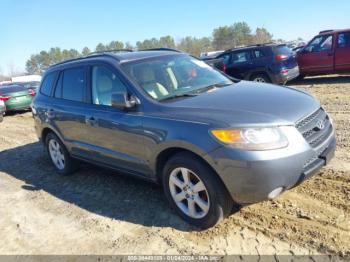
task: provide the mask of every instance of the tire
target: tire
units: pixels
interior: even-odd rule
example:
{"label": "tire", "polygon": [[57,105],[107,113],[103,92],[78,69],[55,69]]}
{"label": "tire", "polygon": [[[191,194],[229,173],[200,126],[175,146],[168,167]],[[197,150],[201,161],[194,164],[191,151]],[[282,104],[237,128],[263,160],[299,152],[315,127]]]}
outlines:
{"label": "tire", "polygon": [[[171,208],[175,210],[177,214],[187,222],[199,228],[206,229],[214,226],[231,213],[233,203],[232,199],[216,173],[202,160],[194,155],[189,153],[178,153],[167,162],[163,170],[163,184],[164,192]],[[186,185],[183,173],[187,173],[190,183]],[[178,201],[175,201],[175,196],[178,197]]]}
{"label": "tire", "polygon": [[272,82],[269,77],[265,74],[263,73],[259,73],[261,74],[256,74],[251,77],[250,80],[256,82],[266,83],[270,83]]}
{"label": "tire", "polygon": [[[55,168],[57,173],[63,176],[69,175],[71,174],[78,169],[78,164],[76,160],[72,158],[64,145],[59,138],[55,134],[51,132],[51,133],[47,134],[45,141],[45,145],[48,156],[53,164]],[[56,157],[55,159],[55,155],[56,153]]]}
{"label": "tire", "polygon": [[298,80],[303,80],[305,77],[305,75],[300,75],[295,79]]}

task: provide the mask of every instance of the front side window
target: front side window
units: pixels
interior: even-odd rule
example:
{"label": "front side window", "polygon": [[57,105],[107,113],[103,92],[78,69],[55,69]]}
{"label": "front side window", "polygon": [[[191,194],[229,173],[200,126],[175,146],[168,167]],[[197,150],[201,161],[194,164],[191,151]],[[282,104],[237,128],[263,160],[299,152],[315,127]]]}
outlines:
{"label": "front side window", "polygon": [[187,95],[195,95],[196,93],[204,91],[213,86],[227,85],[232,84],[232,81],[228,78],[202,61],[186,55],[176,55],[172,56],[166,56],[149,59],[141,62],[128,62],[123,65],[123,69],[131,78],[135,80],[138,84],[149,96],[158,101],[171,98]]}
{"label": "front side window", "polygon": [[221,56],[223,64],[228,65],[230,63],[231,55],[232,54],[227,53],[229,54],[224,54]]}
{"label": "front side window", "polygon": [[348,33],[341,33],[338,35],[337,46],[337,47],[342,48],[346,47],[350,48],[350,32],[346,32]]}
{"label": "front side window", "polygon": [[103,66],[94,66],[92,69],[92,100],[94,104],[99,105],[104,105],[111,106],[111,102],[112,94],[118,92],[124,92],[127,90],[124,84],[122,83],[117,75],[107,68]]}
{"label": "front side window", "polygon": [[68,100],[80,102],[83,102],[84,98],[84,91],[86,83],[85,76],[85,69],[83,68],[76,68],[72,69],[68,69],[63,72],[62,91],[62,98]]}
{"label": "front side window", "polygon": [[52,91],[53,86],[57,75],[57,72],[53,72],[45,76],[44,80],[43,81],[40,90],[41,93],[47,96],[50,96]]}
{"label": "front side window", "polygon": [[331,35],[324,35],[314,38],[312,41],[305,49],[308,52],[323,52],[330,51],[332,50],[333,40],[333,36]]}

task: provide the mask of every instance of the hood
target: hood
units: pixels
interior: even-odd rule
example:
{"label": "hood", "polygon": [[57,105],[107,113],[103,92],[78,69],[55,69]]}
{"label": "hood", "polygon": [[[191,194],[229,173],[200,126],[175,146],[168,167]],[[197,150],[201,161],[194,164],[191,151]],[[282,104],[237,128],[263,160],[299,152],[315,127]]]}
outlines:
{"label": "hood", "polygon": [[262,125],[266,124],[277,125],[291,125],[307,115],[317,110],[321,106],[317,100],[307,93],[293,88],[268,84],[244,81],[241,81],[232,85],[212,90],[194,97],[190,97],[172,101],[165,104],[168,112],[183,119],[208,123],[215,122],[219,122],[223,125],[236,126]]}

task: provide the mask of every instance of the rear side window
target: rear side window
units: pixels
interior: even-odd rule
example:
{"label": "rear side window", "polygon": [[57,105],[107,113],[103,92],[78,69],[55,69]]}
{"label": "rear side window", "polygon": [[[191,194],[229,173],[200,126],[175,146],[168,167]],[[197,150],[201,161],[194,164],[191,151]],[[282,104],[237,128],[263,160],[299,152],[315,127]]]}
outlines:
{"label": "rear side window", "polygon": [[238,52],[232,53],[232,61],[235,65],[236,64],[247,62],[250,60],[250,56],[249,51],[240,51],[242,52]]}
{"label": "rear side window", "polygon": [[257,59],[265,57],[265,55],[263,51],[261,50],[253,50],[254,59],[255,58]]}
{"label": "rear side window", "polygon": [[75,69],[70,69],[64,70],[63,74],[62,89],[62,98],[68,100],[80,102],[83,102],[84,98],[84,92],[86,83],[85,70],[84,68],[73,68]]}
{"label": "rear side window", "polygon": [[43,80],[40,90],[41,93],[47,96],[51,96],[52,89],[57,76],[57,72],[53,72],[45,76],[45,78]]}
{"label": "rear side window", "polygon": [[337,47],[342,48],[346,47],[350,48],[350,32],[346,32],[348,33],[341,33],[338,35],[337,46]]}

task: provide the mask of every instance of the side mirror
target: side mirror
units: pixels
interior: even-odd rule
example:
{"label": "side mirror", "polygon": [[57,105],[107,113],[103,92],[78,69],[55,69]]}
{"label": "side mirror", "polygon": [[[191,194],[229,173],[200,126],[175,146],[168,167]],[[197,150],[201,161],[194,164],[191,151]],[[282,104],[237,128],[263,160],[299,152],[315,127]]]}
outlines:
{"label": "side mirror", "polygon": [[131,96],[126,92],[116,92],[118,93],[113,93],[111,99],[111,106],[120,109],[130,109],[136,107],[136,106],[138,103],[137,99],[133,96],[131,94]]}

